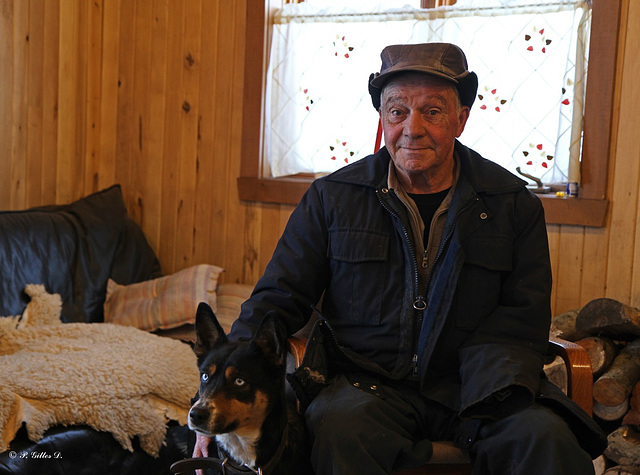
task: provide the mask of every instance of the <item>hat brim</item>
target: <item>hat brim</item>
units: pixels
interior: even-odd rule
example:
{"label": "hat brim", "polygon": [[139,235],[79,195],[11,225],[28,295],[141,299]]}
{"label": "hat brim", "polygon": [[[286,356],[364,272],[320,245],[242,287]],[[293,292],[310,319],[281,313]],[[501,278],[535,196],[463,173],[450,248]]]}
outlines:
{"label": "hat brim", "polygon": [[381,74],[377,74],[371,81],[371,85],[378,88],[382,88],[386,82],[396,75],[409,72],[417,72],[426,74],[444,79],[455,84],[459,84],[459,80],[471,74],[468,70],[465,74],[457,77],[453,77],[445,74],[440,71],[430,68],[423,67],[423,68],[414,66],[410,67],[403,67],[400,65],[396,65],[398,66]]}
{"label": "hat brim", "polygon": [[420,68],[413,67],[409,68],[396,68],[381,74],[372,74],[369,81],[369,91],[372,97],[374,106],[378,111],[380,104],[380,95],[386,83],[393,77],[402,73],[413,72],[423,73],[443,79],[451,83],[456,87],[462,105],[470,108],[473,104],[477,93],[478,83],[477,75],[471,71],[466,71],[465,74],[456,77],[452,77],[430,68]]}

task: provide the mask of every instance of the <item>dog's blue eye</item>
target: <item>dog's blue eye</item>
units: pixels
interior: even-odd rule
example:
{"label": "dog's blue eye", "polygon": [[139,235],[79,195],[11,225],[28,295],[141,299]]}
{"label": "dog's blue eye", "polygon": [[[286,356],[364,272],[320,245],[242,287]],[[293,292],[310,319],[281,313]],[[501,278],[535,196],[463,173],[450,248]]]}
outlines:
{"label": "dog's blue eye", "polygon": [[244,380],[241,378],[236,378],[234,382],[235,385],[238,386],[243,386],[245,384],[245,380]]}
{"label": "dog's blue eye", "polygon": [[206,373],[202,373],[201,376],[201,381],[205,383],[209,380],[209,375]]}

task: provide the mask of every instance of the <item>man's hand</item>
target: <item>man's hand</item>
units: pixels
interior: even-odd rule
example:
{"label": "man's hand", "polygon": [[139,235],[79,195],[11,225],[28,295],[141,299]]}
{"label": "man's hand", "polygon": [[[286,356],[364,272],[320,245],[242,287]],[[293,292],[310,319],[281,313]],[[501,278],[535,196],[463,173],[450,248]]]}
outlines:
{"label": "man's hand", "polygon": [[[200,434],[196,432],[196,440],[192,456],[195,458],[204,457],[209,457],[208,450],[208,446],[210,442],[210,438]],[[204,473],[201,469],[196,470],[196,475],[204,475]]]}

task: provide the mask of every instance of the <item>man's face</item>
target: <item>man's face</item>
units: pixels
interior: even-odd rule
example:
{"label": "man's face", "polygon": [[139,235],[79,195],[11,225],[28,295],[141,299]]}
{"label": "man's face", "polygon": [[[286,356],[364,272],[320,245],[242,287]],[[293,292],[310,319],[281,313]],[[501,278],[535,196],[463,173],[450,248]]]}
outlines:
{"label": "man's face", "polygon": [[427,193],[440,191],[450,186],[453,175],[453,152],[455,139],[463,132],[469,113],[469,108],[460,104],[454,85],[428,75],[419,73],[411,73],[392,78],[383,90],[380,111],[384,134],[385,144],[395,164],[399,179],[408,192]]}

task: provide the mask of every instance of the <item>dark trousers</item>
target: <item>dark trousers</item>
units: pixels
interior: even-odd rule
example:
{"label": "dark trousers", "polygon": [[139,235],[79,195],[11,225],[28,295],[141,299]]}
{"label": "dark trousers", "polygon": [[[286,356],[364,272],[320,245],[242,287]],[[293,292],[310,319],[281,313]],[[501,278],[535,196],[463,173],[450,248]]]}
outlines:
{"label": "dark trousers", "polygon": [[[316,475],[388,474],[395,468],[404,468],[422,465],[430,458],[432,451],[430,440],[458,440],[471,443],[469,450],[473,463],[473,475],[548,474],[590,475],[594,473],[591,458],[579,445],[566,423],[548,408],[535,404],[499,421],[472,425],[461,421],[454,412],[421,396],[418,392],[410,388],[391,387],[379,383],[338,376],[312,401],[305,414],[307,425],[313,440],[312,462]],[[469,433],[469,427],[476,428]]]}

